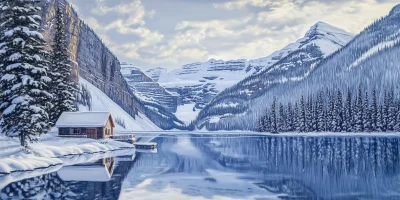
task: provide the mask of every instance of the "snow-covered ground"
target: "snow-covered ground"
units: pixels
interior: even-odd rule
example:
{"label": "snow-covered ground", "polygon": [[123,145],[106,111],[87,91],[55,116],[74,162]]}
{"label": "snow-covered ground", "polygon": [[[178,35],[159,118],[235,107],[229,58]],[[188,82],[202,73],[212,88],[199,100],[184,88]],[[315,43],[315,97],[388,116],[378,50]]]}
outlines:
{"label": "snow-covered ground", "polygon": [[[91,94],[92,98],[92,111],[110,111],[114,118],[114,119],[119,118],[125,121],[125,128],[120,126],[121,125],[116,124],[116,132],[121,131],[127,130],[144,131],[157,131],[162,130],[154,124],[154,123],[141,113],[134,119],[125,111],[117,104],[113,101],[105,94],[100,90],[86,80],[80,77],[80,84],[86,85]],[[88,111],[88,108],[84,106],[80,106],[79,109],[81,111]]]}
{"label": "snow-covered ground", "polygon": [[[134,152],[133,145],[131,144],[109,140],[97,140],[81,138],[77,139],[69,139],[59,138],[50,134],[42,137],[42,142],[32,144],[29,148],[31,152],[24,152],[21,148],[18,140],[0,136],[0,174],[7,174],[15,172],[29,171],[54,167],[58,167],[65,164],[77,163],[78,161],[82,161],[83,158],[78,156],[99,153],[106,154],[114,151],[125,150],[123,151],[129,150],[132,155]],[[79,157],[70,158],[75,155]],[[127,152],[121,152],[125,154]]]}
{"label": "snow-covered ground", "polygon": [[177,106],[176,117],[181,120],[186,124],[189,125],[191,121],[195,119],[200,110],[198,108],[196,111],[192,111],[195,105],[194,103],[192,104],[186,104]]}

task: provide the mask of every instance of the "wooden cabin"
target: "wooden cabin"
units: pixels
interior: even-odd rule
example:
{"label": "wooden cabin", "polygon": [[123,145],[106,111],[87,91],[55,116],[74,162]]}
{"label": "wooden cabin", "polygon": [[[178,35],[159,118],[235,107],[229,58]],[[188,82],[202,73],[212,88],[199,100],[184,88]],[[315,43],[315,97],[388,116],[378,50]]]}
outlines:
{"label": "wooden cabin", "polygon": [[103,139],[108,138],[114,135],[114,130],[115,126],[113,118],[110,112],[64,112],[60,117],[56,123],[56,127],[58,128],[58,136],[62,137],[83,138]]}

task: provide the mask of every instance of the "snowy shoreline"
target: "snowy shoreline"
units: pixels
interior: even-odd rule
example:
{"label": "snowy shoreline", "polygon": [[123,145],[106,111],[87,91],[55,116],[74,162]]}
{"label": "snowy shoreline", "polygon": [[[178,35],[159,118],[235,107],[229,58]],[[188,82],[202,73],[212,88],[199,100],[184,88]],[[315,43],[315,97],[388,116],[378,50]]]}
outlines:
{"label": "snowy shoreline", "polygon": [[400,132],[363,132],[359,133],[345,132],[315,132],[301,133],[297,132],[277,133],[277,134],[261,132],[243,131],[192,131],[194,132],[188,131],[151,131],[147,132],[130,132],[136,135],[142,137],[154,137],[158,135],[178,136],[187,135],[228,135],[235,136],[233,135],[244,136],[246,135],[251,136],[306,136],[313,137],[324,136],[322,137],[329,136],[345,136],[349,137],[358,136],[393,136],[400,137]]}
{"label": "snowy shoreline", "polygon": [[27,153],[22,150],[17,140],[0,136],[0,176],[8,175],[20,172],[28,172],[38,170],[67,165],[70,165],[87,161],[99,159],[106,157],[116,156],[120,153],[124,155],[135,153],[134,146],[131,144],[109,140],[77,139],[72,139],[60,138],[49,135],[46,135],[41,143],[36,143],[30,147],[31,153]]}

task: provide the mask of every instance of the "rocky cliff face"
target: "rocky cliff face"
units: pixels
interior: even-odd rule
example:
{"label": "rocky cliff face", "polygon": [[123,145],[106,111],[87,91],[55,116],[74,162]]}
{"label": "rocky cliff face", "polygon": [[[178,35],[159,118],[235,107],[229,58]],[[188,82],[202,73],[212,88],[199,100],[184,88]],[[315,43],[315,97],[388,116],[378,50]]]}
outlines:
{"label": "rocky cliff face", "polygon": [[72,78],[79,82],[79,76],[84,78],[100,89],[130,114],[134,117],[140,109],[142,109],[139,102],[132,93],[119,71],[120,67],[119,61],[105,45],[92,29],[81,20],[69,3],[65,0],[50,0],[46,1],[43,1],[43,11],[42,15],[43,19],[43,33],[47,41],[51,41],[54,33],[54,19],[57,7],[61,8],[63,10],[66,28],[67,40],[68,40],[70,56],[73,68]]}
{"label": "rocky cliff face", "polygon": [[121,68],[120,63],[116,56],[111,52],[91,28],[80,19],[78,15],[66,0],[47,0],[43,2],[43,10],[42,14],[43,20],[43,34],[47,41],[51,41],[54,33],[54,19],[57,7],[61,8],[64,11],[67,38],[69,46],[70,57],[73,67],[73,71],[72,78],[78,82],[80,76],[93,84],[119,105],[133,117],[135,117],[139,111],[145,114],[156,124],[164,129],[176,128],[176,126],[171,118],[159,117],[159,113],[149,110],[132,91],[120,72]]}
{"label": "rocky cliff face", "polygon": [[177,109],[177,96],[175,96],[166,91],[166,90],[151,78],[146,75],[138,68],[133,65],[125,63],[122,63],[121,66],[122,67],[121,72],[123,76],[128,83],[131,87],[135,94],[146,104],[145,102],[150,102],[158,104],[163,107],[170,112],[174,113]]}

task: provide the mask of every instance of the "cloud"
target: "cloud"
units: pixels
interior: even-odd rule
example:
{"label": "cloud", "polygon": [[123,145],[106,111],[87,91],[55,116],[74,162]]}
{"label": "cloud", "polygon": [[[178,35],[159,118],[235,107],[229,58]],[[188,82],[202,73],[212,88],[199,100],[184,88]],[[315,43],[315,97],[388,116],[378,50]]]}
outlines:
{"label": "cloud", "polygon": [[139,66],[144,69],[156,67],[165,67],[171,69],[178,68],[185,64],[193,62],[204,61],[210,58],[225,59],[250,59],[264,57],[294,41],[303,36],[310,27],[318,21],[322,21],[354,33],[358,32],[378,18],[387,14],[396,2],[389,0],[281,0],[241,0],[195,1],[119,0],[70,0],[75,6],[79,8],[78,12],[118,57],[122,61],[130,62]]}
{"label": "cloud", "polygon": [[[288,0],[283,0],[278,4],[271,4],[269,10],[260,12],[257,18],[260,23],[273,24],[279,24],[302,25],[310,26],[312,22],[323,21],[354,33],[358,33],[365,27],[381,16],[386,15],[393,6],[393,2],[379,2],[375,0],[358,0],[342,2],[307,1],[300,3],[298,1]],[[304,27],[303,30],[309,27]]]}
{"label": "cloud", "polygon": [[234,0],[236,1],[232,1],[221,3],[215,3],[212,5],[216,8],[226,9],[229,10],[240,9],[245,7],[249,5],[251,6],[260,7],[265,7],[271,4],[273,2],[269,0]]}

